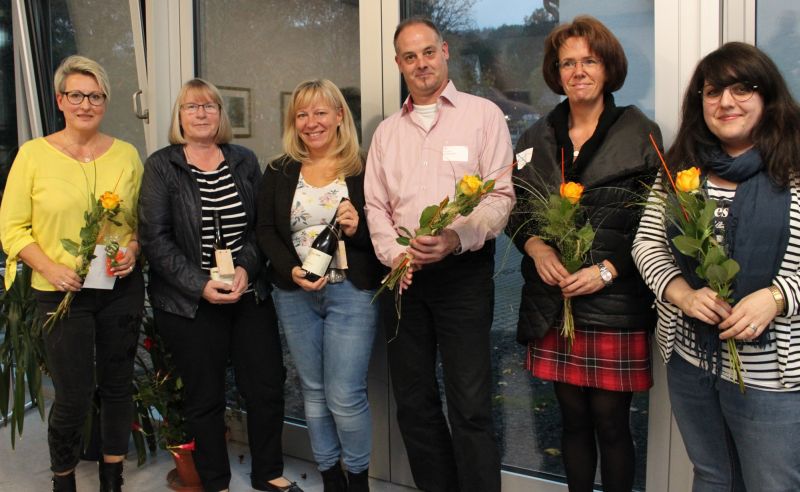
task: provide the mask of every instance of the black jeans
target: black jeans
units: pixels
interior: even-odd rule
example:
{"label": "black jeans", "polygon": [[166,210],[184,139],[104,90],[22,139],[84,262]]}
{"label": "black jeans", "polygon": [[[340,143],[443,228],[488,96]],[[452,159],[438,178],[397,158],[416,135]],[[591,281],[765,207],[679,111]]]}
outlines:
{"label": "black jeans", "polygon": [[251,480],[258,483],[280,477],[284,471],[281,440],[284,411],[283,388],[285,373],[274,305],[270,297],[257,303],[253,293],[247,293],[235,304],[213,305],[201,299],[195,318],[191,319],[155,309],[154,314],[157,329],[171,352],[176,368],[184,383],[184,411],[190,439],[195,438],[196,450],[193,455],[205,491],[218,491],[228,488],[231,476],[225,437],[225,374],[228,361],[232,360],[238,389],[246,403],[249,445],[252,457]]}
{"label": "black jeans", "polygon": [[[413,286],[402,294],[402,314],[396,338],[388,344],[388,355],[393,387],[398,409],[397,418],[407,451],[416,486],[425,491],[438,492],[465,491],[500,492],[500,460],[493,431],[491,397],[490,331],[494,305],[493,259],[487,250],[446,258],[432,268],[426,267],[414,273]],[[389,337],[394,336],[397,323],[393,294],[382,297],[382,311],[385,329]],[[450,430],[443,413],[436,373],[437,348],[441,356]]]}
{"label": "black jeans", "polygon": [[[84,428],[96,388],[100,401],[100,429],[102,453],[108,455],[123,455],[127,453],[133,415],[132,389],[133,367],[144,303],[144,284],[141,272],[138,268],[128,276],[117,280],[113,290],[84,289],[77,293],[71,304],[68,315],[43,333],[47,363],[55,390],[55,399],[49,415],[48,438],[52,472],[61,473],[76,467],[79,459]],[[35,295],[41,316],[54,311],[66,294],[62,292],[36,291]]]}

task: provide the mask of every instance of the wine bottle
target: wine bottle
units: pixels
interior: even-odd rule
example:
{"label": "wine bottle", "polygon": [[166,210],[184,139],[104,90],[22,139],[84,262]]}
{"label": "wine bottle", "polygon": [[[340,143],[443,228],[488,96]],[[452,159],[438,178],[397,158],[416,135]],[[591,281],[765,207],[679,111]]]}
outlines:
{"label": "wine bottle", "polygon": [[211,267],[210,274],[212,279],[232,284],[235,272],[233,263],[231,250],[227,248],[227,245],[222,230],[220,216],[218,210],[213,210],[213,226],[214,232],[213,253],[211,257]]}
{"label": "wine bottle", "polygon": [[[313,283],[326,274],[334,255],[338,249],[341,232],[340,225],[336,219],[336,211],[330,223],[326,223],[325,227],[314,240],[302,267],[306,274],[305,278]],[[343,198],[340,202],[345,200],[347,198]]]}

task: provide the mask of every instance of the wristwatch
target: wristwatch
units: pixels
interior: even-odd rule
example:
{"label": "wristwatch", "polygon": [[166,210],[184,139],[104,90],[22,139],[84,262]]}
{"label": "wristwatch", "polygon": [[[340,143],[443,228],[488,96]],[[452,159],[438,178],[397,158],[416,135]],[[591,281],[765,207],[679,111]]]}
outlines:
{"label": "wristwatch", "polygon": [[613,276],[611,272],[605,265],[603,262],[597,264],[599,270],[601,279],[606,286],[610,286],[613,282]]}

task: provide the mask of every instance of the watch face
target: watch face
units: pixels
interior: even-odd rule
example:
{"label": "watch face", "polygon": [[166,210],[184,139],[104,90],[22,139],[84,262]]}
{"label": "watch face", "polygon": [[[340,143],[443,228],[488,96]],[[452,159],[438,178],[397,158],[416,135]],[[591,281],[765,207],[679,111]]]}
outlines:
{"label": "watch face", "polygon": [[610,271],[603,269],[605,270],[601,270],[601,277],[603,281],[607,283],[612,281],[612,275]]}

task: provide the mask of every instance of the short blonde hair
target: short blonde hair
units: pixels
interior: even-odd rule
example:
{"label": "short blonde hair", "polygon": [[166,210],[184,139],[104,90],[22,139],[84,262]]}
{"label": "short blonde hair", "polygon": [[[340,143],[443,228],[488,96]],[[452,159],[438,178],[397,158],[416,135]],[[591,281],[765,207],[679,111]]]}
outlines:
{"label": "short blonde hair", "polygon": [[56,70],[54,76],[54,87],[57,93],[63,93],[65,90],[66,80],[70,75],[77,74],[81,74],[91,76],[95,79],[101,90],[106,97],[107,102],[111,100],[110,82],[107,74],[103,67],[95,61],[86,57],[78,55],[73,55],[64,59]]}
{"label": "short blonde hair", "polygon": [[231,124],[223,103],[222,97],[217,87],[213,84],[201,78],[194,78],[183,84],[176,99],[173,107],[170,128],[168,137],[170,144],[186,144],[180,120],[180,108],[190,92],[197,92],[209,98],[220,107],[219,117],[219,124],[215,138],[215,143],[220,144],[229,143],[233,138]]}
{"label": "short blonde hair", "polygon": [[363,166],[354,119],[342,93],[334,83],[326,79],[316,79],[302,82],[295,88],[284,118],[283,149],[284,153],[295,161],[303,162],[309,158],[308,150],[298,134],[295,124],[295,118],[298,108],[305,107],[316,101],[321,101],[342,113],[342,120],[336,131],[336,142],[330,154],[336,161],[337,174],[345,177],[358,175],[362,172]]}

